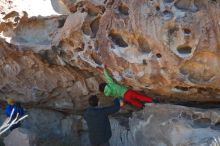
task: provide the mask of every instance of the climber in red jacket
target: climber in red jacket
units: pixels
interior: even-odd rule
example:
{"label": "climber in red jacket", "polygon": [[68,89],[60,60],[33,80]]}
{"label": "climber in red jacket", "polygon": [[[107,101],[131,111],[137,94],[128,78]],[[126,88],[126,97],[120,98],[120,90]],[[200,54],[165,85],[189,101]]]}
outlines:
{"label": "climber in red jacket", "polygon": [[146,102],[151,102],[153,101],[151,97],[149,97],[131,89],[129,89],[126,87],[115,82],[111,77],[106,69],[104,69],[104,77],[106,81],[106,83],[101,83],[99,86],[99,90],[104,93],[105,96],[122,97],[125,102],[128,102],[137,107],[142,107],[143,105],[144,104],[138,101],[138,100]]}

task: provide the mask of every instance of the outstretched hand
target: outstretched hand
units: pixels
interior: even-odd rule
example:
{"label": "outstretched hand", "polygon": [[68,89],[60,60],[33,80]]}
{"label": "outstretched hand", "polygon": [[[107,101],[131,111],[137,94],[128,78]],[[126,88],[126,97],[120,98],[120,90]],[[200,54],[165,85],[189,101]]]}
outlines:
{"label": "outstretched hand", "polygon": [[104,69],[103,68],[98,66],[98,67],[95,68],[99,71],[97,72],[103,72]]}
{"label": "outstretched hand", "polygon": [[99,72],[103,72],[105,68],[106,69],[107,69],[107,65],[103,64],[101,66],[97,66],[96,68]]}
{"label": "outstretched hand", "polygon": [[120,107],[123,107],[124,105],[124,104],[123,100],[120,100]]}

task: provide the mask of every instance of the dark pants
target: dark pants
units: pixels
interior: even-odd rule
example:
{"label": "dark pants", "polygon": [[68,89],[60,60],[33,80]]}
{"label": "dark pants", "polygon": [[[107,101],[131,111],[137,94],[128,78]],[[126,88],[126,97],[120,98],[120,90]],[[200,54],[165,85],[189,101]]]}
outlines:
{"label": "dark pants", "polygon": [[103,144],[95,145],[91,145],[94,146],[110,146],[109,140],[108,142],[107,142]]}

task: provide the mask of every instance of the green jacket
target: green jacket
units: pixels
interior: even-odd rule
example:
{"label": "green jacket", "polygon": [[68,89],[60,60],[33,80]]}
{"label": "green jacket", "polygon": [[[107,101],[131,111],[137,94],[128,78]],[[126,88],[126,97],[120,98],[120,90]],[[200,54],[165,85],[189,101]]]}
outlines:
{"label": "green jacket", "polygon": [[104,69],[104,77],[107,83],[106,87],[104,89],[104,95],[107,96],[118,97],[122,97],[122,98],[124,97],[124,93],[128,90],[125,86],[118,84],[113,80],[106,69]]}

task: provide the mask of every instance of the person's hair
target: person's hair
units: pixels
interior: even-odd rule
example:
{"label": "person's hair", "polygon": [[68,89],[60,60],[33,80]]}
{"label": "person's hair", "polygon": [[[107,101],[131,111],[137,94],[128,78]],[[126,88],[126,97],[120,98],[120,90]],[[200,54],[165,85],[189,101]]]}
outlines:
{"label": "person's hair", "polygon": [[15,104],[14,103],[14,100],[12,98],[8,97],[7,99],[7,103],[11,105]]}
{"label": "person's hair", "polygon": [[99,90],[100,92],[104,92],[105,86],[106,88],[107,83],[103,83],[99,84]]}
{"label": "person's hair", "polygon": [[99,99],[98,99],[96,95],[93,95],[89,97],[89,105],[92,106],[97,106],[98,104]]}

